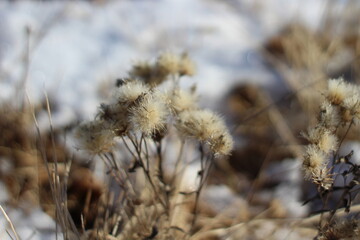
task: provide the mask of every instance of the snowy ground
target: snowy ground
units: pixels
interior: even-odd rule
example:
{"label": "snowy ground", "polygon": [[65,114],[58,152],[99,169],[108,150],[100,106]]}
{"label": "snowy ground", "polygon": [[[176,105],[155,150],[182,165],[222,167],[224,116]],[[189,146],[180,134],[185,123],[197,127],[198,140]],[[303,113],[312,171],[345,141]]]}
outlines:
{"label": "snowy ground", "polygon": [[[290,21],[299,20],[313,28],[317,27],[321,19],[326,0],[307,0],[297,1],[275,0],[260,1],[246,0],[220,1],[212,0],[169,0],[151,1],[139,0],[137,1],[112,1],[102,4],[93,4],[77,1],[59,1],[39,2],[21,1],[13,3],[2,1],[0,5],[0,99],[7,99],[13,96],[15,90],[14,85],[26,78],[26,90],[33,102],[41,98],[45,90],[60,103],[60,111],[54,119],[60,124],[79,117],[90,118],[98,106],[98,89],[101,82],[110,81],[125,76],[132,61],[154,58],[159,52],[167,50],[178,52],[187,51],[197,64],[198,74],[184,83],[189,86],[196,81],[200,94],[213,104],[234,82],[245,79],[267,86],[279,84],[271,73],[263,64],[258,49],[266,39]],[[25,220],[41,217],[43,213],[32,209],[26,218],[14,210],[9,210],[9,214],[20,226],[19,233],[22,239],[54,239],[54,237],[44,236],[38,233],[33,235],[22,227],[22,221],[26,221],[27,229],[39,229],[36,222],[40,221]],[[4,220],[1,216],[0,239],[8,239],[2,228]],[[47,229],[54,229],[53,223],[47,220],[49,226]],[[29,60],[28,68],[26,62],[27,55]]]}
{"label": "snowy ground", "polygon": [[[111,1],[105,4],[91,4],[87,2],[30,2],[0,3],[0,48],[1,98],[9,97],[14,89],[12,84],[27,76],[27,91],[32,99],[43,95],[44,89],[61,102],[65,112],[70,115],[72,111],[87,116],[91,116],[99,103],[95,97],[100,82],[125,76],[130,64],[136,60],[154,58],[160,51],[188,51],[198,65],[198,73],[193,80],[199,84],[198,89],[206,96],[216,99],[235,81],[245,78],[267,85],[272,85],[276,81],[263,65],[257,50],[266,38],[281,28],[283,24],[295,19],[303,20],[315,28],[322,15],[324,1],[283,1],[279,0],[263,1],[200,1],[186,0],[178,1],[165,0],[161,1]],[[29,67],[27,75],[24,61],[29,38]],[[30,29],[30,35],[26,34],[26,29]]]}

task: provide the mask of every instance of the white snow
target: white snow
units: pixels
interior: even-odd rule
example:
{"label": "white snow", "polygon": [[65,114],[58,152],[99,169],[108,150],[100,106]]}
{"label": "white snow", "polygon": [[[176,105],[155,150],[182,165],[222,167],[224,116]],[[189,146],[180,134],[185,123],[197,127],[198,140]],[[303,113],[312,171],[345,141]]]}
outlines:
{"label": "white snow", "polygon": [[284,208],[288,213],[289,217],[302,217],[306,215],[308,211],[308,206],[304,206],[301,198],[302,194],[301,185],[303,180],[301,164],[301,160],[297,159],[286,159],[279,163],[273,164],[267,169],[266,174],[268,179],[275,182],[279,182],[274,191],[272,198],[275,198],[279,200]]}
{"label": "white snow", "polygon": [[193,81],[198,83],[200,93],[215,102],[217,98],[226,91],[230,83],[246,77],[263,84],[271,86],[276,80],[262,65],[257,49],[267,36],[274,33],[287,21],[295,17],[310,19],[312,24],[318,23],[324,1],[317,1],[311,5],[309,0],[304,4],[300,1],[264,1],[256,9],[251,1],[233,1],[236,7],[222,1],[188,0],[177,1],[163,0],[161,1],[111,1],[100,5],[77,1],[71,2],[35,2],[23,1],[12,3],[0,2],[0,30],[2,34],[0,41],[0,71],[3,77],[0,86],[1,98],[9,98],[11,90],[9,86],[20,80],[25,72],[24,61],[27,39],[26,29],[30,28],[30,63],[26,89],[33,101],[42,97],[44,89],[59,100],[64,109],[71,109],[82,116],[92,115],[98,105],[96,91],[103,76],[124,77],[133,60],[154,58],[158,53],[165,50],[188,51],[198,64],[198,72]]}
{"label": "white snow", "polygon": [[[51,217],[44,213],[41,209],[37,208],[30,208],[25,210],[20,208],[15,208],[7,207],[3,207],[6,213],[10,219],[13,223],[15,229],[20,239],[43,240],[54,239],[56,238],[55,229],[56,231],[55,222],[51,218]],[[5,240],[10,240],[15,239],[14,235],[8,223],[0,212],[0,239]],[[8,233],[10,233],[12,237],[10,237]],[[62,237],[59,233],[60,238]]]}

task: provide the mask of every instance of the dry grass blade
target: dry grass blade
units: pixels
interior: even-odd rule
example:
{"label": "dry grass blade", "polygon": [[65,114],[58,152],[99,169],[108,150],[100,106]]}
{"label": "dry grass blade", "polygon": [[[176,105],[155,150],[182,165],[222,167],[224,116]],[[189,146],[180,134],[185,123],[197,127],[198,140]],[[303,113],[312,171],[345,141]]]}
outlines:
{"label": "dry grass blade", "polygon": [[[39,148],[41,156],[44,162],[45,168],[47,172],[48,177],[53,198],[56,208],[56,213],[55,211],[57,221],[56,228],[56,235],[58,232],[58,223],[59,223],[64,234],[64,240],[73,239],[80,239],[80,236],[67,208],[67,204],[66,185],[67,181],[68,173],[70,169],[70,165],[66,165],[66,171],[64,179],[61,181],[61,177],[58,170],[58,163],[56,159],[53,168],[48,162],[44,143],[38,122],[36,118],[34,109],[31,104],[29,97],[28,99],[29,103],[33,117],[39,141]],[[49,118],[50,127],[52,136],[52,141],[54,153],[56,153],[55,149],[53,131],[53,127],[51,117],[51,113],[49,101],[47,96],[45,93],[46,101],[46,105]]]}
{"label": "dry grass blade", "polygon": [[3,214],[10,226],[15,236],[16,240],[20,240],[20,239],[17,233],[11,220],[6,213],[2,206],[0,204],[0,210],[1,210]]}

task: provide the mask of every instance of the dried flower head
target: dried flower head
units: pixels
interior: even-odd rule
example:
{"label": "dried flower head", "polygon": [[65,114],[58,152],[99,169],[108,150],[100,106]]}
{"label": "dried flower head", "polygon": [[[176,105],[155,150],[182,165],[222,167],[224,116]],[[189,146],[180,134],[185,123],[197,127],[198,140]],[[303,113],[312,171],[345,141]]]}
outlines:
{"label": "dried flower head", "polygon": [[319,122],[319,124],[328,129],[331,130],[331,131],[336,129],[339,125],[341,123],[341,119],[340,115],[339,108],[334,106],[330,103],[326,101],[321,105],[320,111]]}
{"label": "dried flower head", "polygon": [[159,131],[165,128],[168,114],[168,110],[165,100],[164,102],[164,97],[161,93],[157,92],[152,92],[145,95],[138,100],[134,106],[130,108],[129,113],[129,121],[131,125],[133,130],[137,131],[138,130],[148,136],[152,135],[157,131]]}
{"label": "dried flower head", "polygon": [[317,145],[309,145],[306,149],[306,153],[303,160],[303,169],[305,173],[305,179],[310,180],[322,189],[328,190],[332,187],[333,181],[333,175],[331,174],[331,170],[327,168],[326,163],[327,165],[327,155],[323,151],[319,149]]}
{"label": "dried flower head", "polygon": [[180,60],[178,56],[174,54],[167,52],[165,52],[158,57],[157,62],[157,67],[158,71],[162,72],[167,75],[170,74],[177,74],[179,70],[179,66]]}
{"label": "dried flower head", "polygon": [[120,136],[124,135],[127,131],[129,125],[128,122],[128,109],[124,105],[117,103],[112,103],[110,104],[101,104],[98,111],[97,117],[101,120],[108,122],[115,135]]}
{"label": "dried flower head", "polygon": [[172,111],[176,114],[178,114],[183,111],[188,110],[194,109],[197,107],[196,102],[196,97],[194,93],[187,91],[185,91],[177,87],[174,91],[170,92],[169,97],[170,107]]}
{"label": "dried flower head", "polygon": [[218,155],[229,155],[231,152],[233,148],[233,144],[234,145],[232,137],[227,130],[228,129],[224,129],[222,134],[215,136],[211,139],[210,139],[208,143],[212,152],[217,156]]}
{"label": "dried flower head", "polygon": [[114,96],[118,104],[128,105],[131,104],[136,100],[142,95],[149,92],[150,90],[148,86],[141,82],[137,80],[127,80],[117,89]]}
{"label": "dried flower head", "polygon": [[222,119],[217,115],[211,111],[207,110],[193,110],[189,111],[185,111],[179,114],[178,119],[176,126],[180,133],[188,137],[192,137],[200,141],[208,144],[213,153],[218,154],[228,155],[231,151],[233,146],[233,141]]}
{"label": "dried flower head", "polygon": [[129,75],[134,78],[138,78],[145,82],[145,83],[149,83],[151,81],[153,74],[153,67],[149,62],[145,61],[137,61],[139,62],[134,63],[131,70],[130,69]]}
{"label": "dried flower head", "polygon": [[[212,137],[214,130],[211,126],[217,125],[222,120],[215,114],[209,110],[192,110],[186,111],[180,114],[178,119],[177,126],[178,130],[184,135],[189,137],[193,137],[201,141],[205,141]],[[218,127],[215,127],[216,132],[217,131]]]}
{"label": "dried flower head", "polygon": [[308,179],[312,177],[313,173],[318,171],[320,169],[324,168],[325,163],[326,165],[327,158],[326,154],[321,150],[319,148],[317,145],[311,144],[313,145],[308,145],[306,148],[306,152],[304,156],[303,163],[303,167],[305,171],[306,178]]}
{"label": "dried flower head", "polygon": [[188,54],[184,53],[181,57],[180,59],[179,66],[179,71],[178,69],[180,76],[186,75],[188,76],[192,76],[195,74],[196,68],[194,62],[189,58]]}
{"label": "dried flower head", "polygon": [[318,142],[319,149],[323,151],[327,154],[331,152],[336,150],[338,141],[336,136],[329,131],[327,130],[325,131],[324,131],[320,138]]}
{"label": "dried flower head", "polygon": [[87,151],[93,154],[98,154],[110,151],[114,144],[114,138],[115,136],[112,130],[109,129],[108,123],[101,120],[95,120],[89,122],[81,123],[76,130],[75,135],[79,143],[79,148]]}
{"label": "dried flower head", "polygon": [[335,223],[325,229],[325,231],[321,233],[325,238],[326,239],[359,239],[360,235],[359,226],[359,220],[355,218],[353,219],[345,218],[343,219],[339,219],[335,221]]}
{"label": "dried flower head", "polygon": [[326,99],[332,104],[337,105],[341,105],[347,96],[351,95],[352,91],[352,86],[344,81],[342,78],[338,78],[340,79],[333,79],[329,80],[328,85],[328,90],[326,93]]}
{"label": "dried flower head", "polygon": [[321,126],[317,126],[317,127],[308,129],[307,133],[303,134],[306,139],[312,144],[313,144],[317,145],[320,150],[327,154],[331,152],[331,151],[335,151],[337,147],[337,137],[333,134],[327,129]]}
{"label": "dried flower head", "polygon": [[354,119],[359,120],[360,118],[360,97],[358,93],[354,93],[346,98],[343,103],[343,108],[341,112],[342,113],[341,116],[343,121],[345,122],[349,122],[353,120]]}
{"label": "dried flower head", "polygon": [[313,171],[311,180],[319,187],[323,189],[328,190],[332,187],[334,181],[333,176],[330,169],[329,169],[325,167],[324,168],[318,169],[316,169]]}

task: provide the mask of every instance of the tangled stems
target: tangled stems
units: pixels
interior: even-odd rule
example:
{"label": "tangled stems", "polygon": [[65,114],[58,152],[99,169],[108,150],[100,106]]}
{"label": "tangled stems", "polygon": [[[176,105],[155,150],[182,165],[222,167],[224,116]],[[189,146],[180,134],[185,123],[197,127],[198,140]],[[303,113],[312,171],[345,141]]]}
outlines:
{"label": "tangled stems", "polygon": [[[194,87],[187,89],[181,89],[179,83],[183,76],[192,76],[194,72],[194,65],[187,55],[176,56],[168,53],[164,53],[158,57],[155,63],[147,62],[139,62],[133,66],[129,73],[129,77],[118,81],[113,96],[108,103],[102,103],[94,120],[83,123],[77,129],[78,148],[100,157],[119,186],[125,189],[124,194],[129,193],[130,197],[140,200],[142,206],[147,209],[160,207],[161,215],[166,215],[166,234],[170,228],[177,229],[170,226],[172,222],[171,217],[177,217],[173,210],[180,204],[181,198],[177,198],[174,192],[178,185],[183,187],[181,176],[187,166],[185,157],[186,147],[192,148],[192,145],[186,145],[187,140],[195,141],[200,144],[200,168],[197,179],[199,183],[195,192],[195,203],[193,211],[194,215],[191,221],[191,232],[196,222],[198,214],[200,195],[204,187],[215,157],[226,156],[231,153],[233,146],[233,140],[222,117],[210,110],[199,107],[197,103],[198,97]],[[174,171],[167,172],[168,160],[163,153],[166,140],[166,145],[175,143],[172,138],[166,138],[172,132],[181,142],[178,154],[175,158]],[[141,170],[138,173],[145,178],[145,186],[141,184],[137,186],[142,189],[137,189],[129,175],[137,169]],[[124,161],[117,161],[112,153],[118,150],[125,150]],[[139,194],[143,189],[149,189],[151,194]],[[164,81],[169,81],[169,85],[162,85]],[[130,205],[131,209],[136,210],[134,205]],[[116,149],[120,143],[123,148]],[[135,213],[129,213],[135,217]],[[149,199],[150,205],[146,204]],[[125,207],[129,204],[124,202]],[[130,161],[131,165],[127,165]]]}
{"label": "tangled stems", "polygon": [[[135,137],[135,140],[130,134],[128,137],[132,143],[135,150],[135,152],[137,156],[136,160],[143,171],[146,177],[150,184],[151,188],[152,188],[155,195],[165,210],[166,210],[168,216],[169,214],[169,210],[168,212],[169,207],[163,200],[160,195],[154,183],[150,174],[149,163],[149,157],[148,150],[146,142],[146,140],[143,135],[142,135],[138,144]],[[145,162],[142,156],[142,144],[144,141],[145,151]]]}

